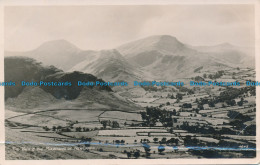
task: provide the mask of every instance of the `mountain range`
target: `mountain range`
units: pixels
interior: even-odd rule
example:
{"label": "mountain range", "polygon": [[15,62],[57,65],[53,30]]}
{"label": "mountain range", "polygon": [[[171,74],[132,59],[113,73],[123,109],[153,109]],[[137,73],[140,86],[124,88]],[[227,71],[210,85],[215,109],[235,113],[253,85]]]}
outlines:
{"label": "mountain range", "polygon": [[82,50],[65,40],[57,40],[44,43],[34,50],[26,52],[12,52],[6,51],[6,56],[25,56],[33,58],[41,62],[46,65],[53,65],[56,67],[65,71],[79,71],[92,74],[106,81],[118,81],[149,80],[172,80],[178,78],[186,78],[194,75],[194,70],[197,68],[210,69],[223,69],[223,67],[228,67],[232,68],[237,67],[254,67],[254,56],[251,50],[226,43],[212,46],[192,46],[182,43],[175,37],[168,35],[155,35],[157,36],[152,36],[128,43],[122,45],[114,49],[97,51],[89,50]]}

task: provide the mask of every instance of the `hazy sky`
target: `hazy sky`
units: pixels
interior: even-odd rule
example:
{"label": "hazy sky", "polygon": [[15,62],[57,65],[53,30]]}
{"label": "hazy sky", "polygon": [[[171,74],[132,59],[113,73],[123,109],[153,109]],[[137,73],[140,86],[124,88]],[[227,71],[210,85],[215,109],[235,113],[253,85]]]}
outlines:
{"label": "hazy sky", "polygon": [[5,7],[5,50],[20,51],[30,50],[36,48],[44,42],[52,40],[63,39],[67,40],[82,49],[107,49],[116,47],[127,42],[153,35],[167,34],[177,37],[181,42],[193,45],[212,45],[227,42],[235,45],[250,46],[254,45],[254,7],[251,5],[170,5],[166,6],[96,6],[52,7],[48,6],[44,7]]}

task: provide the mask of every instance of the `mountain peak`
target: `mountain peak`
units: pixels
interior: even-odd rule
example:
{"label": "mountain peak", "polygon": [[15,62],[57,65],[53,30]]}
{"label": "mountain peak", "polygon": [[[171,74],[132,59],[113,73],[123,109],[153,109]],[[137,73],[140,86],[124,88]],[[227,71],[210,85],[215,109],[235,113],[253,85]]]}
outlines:
{"label": "mountain peak", "polygon": [[181,42],[179,41],[178,41],[176,37],[169,35],[154,35],[147,37],[140,40],[153,40],[157,42],[163,42],[161,41],[166,42]]}
{"label": "mountain peak", "polygon": [[60,50],[64,50],[75,51],[79,51],[80,49],[73,44],[68,41],[63,39],[58,39],[60,40],[54,40],[46,42],[40,45],[36,50],[43,50],[48,51],[53,50],[51,51]]}
{"label": "mountain peak", "polygon": [[166,40],[177,40],[177,38],[173,36],[169,35],[159,35],[157,36],[161,38],[159,39]]}
{"label": "mountain peak", "polygon": [[180,47],[184,46],[184,44],[180,42],[177,38],[169,35],[160,35],[158,36],[154,36],[158,38],[157,45],[157,46],[166,48],[166,47],[170,46],[168,47]]}
{"label": "mountain peak", "polygon": [[154,35],[125,44],[119,47],[118,48],[119,52],[124,55],[127,56],[131,57],[143,52],[150,52],[154,51],[159,52],[163,54],[175,54],[181,51],[184,51],[190,49],[186,47],[185,44],[181,43],[177,38],[170,35]]}
{"label": "mountain peak", "polygon": [[124,57],[115,49],[105,49],[107,50],[102,50],[99,52],[100,56],[102,56],[103,59],[121,59]]}

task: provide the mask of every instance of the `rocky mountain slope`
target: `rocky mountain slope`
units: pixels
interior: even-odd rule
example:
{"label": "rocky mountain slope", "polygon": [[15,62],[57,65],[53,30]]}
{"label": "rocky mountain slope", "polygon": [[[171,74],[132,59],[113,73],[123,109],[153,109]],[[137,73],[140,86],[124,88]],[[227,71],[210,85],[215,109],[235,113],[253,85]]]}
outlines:
{"label": "rocky mountain slope", "polygon": [[154,75],[158,79],[167,80],[171,80],[175,78],[183,78],[187,77],[192,76],[196,68],[202,68],[206,69],[211,68],[220,68],[226,67],[253,66],[254,57],[248,55],[244,52],[237,48],[231,45],[227,44],[210,47],[195,47],[184,44],[178,40],[174,37],[167,35],[159,35],[157,36],[152,36],[139,40],[128,43],[118,47],[119,52],[128,60],[138,64],[143,68],[141,69],[148,71]]}
{"label": "rocky mountain slope", "polygon": [[86,73],[90,73],[107,81],[128,81],[139,80],[143,78],[143,72],[134,64],[132,64],[121,55],[118,51],[114,49],[115,50],[110,50],[94,51],[89,53],[86,57],[86,59],[81,62],[70,69],[70,71],[80,71]]}

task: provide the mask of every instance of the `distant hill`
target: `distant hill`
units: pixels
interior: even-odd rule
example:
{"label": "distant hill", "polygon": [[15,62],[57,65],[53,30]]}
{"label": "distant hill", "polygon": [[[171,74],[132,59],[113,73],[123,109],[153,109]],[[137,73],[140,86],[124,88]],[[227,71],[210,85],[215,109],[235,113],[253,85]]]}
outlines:
{"label": "distant hill", "polygon": [[224,43],[220,44],[211,46],[193,46],[192,48],[197,50],[198,51],[210,54],[212,55],[228,62],[232,65],[239,65],[243,66],[254,67],[255,65],[254,48],[245,47],[235,46],[229,43]]}
{"label": "distant hill", "polygon": [[254,60],[255,59],[243,52],[239,49],[229,44],[220,45],[211,47],[196,47],[190,46],[181,42],[172,36],[166,35],[158,35],[156,36],[152,36],[142,39],[128,43],[118,47],[119,52],[130,61],[137,64],[154,75],[158,79],[170,80],[176,78],[182,78],[192,76],[196,68],[200,68],[209,69],[209,68],[220,69],[224,67],[252,66]]}
{"label": "distant hill", "polygon": [[7,56],[24,56],[29,57],[35,59],[40,62],[41,62],[46,65],[53,65],[58,68],[63,70],[66,71],[83,60],[84,60],[85,56],[84,54],[85,52],[81,50],[74,45],[65,40],[53,40],[55,41],[51,41],[43,43],[42,45],[35,49],[31,51],[25,52],[14,52],[6,51],[5,54]]}
{"label": "distant hill", "polygon": [[107,81],[128,81],[139,80],[143,78],[143,72],[136,66],[125,59],[118,51],[114,49],[115,50],[106,50],[89,52],[85,60],[84,60],[70,69],[70,71],[79,71],[87,73],[90,73]]}
{"label": "distant hill", "polygon": [[[136,108],[135,104],[130,103],[123,98],[113,93],[111,88],[107,86],[99,87],[100,86],[88,87],[82,87],[77,86],[77,81],[94,81],[92,82],[99,81],[103,82],[103,80],[96,77],[90,74],[85,73],[76,71],[74,72],[64,72],[52,66],[43,66],[42,64],[31,58],[25,57],[5,57],[5,81],[11,81],[16,82],[16,86],[5,87],[5,92],[6,106],[17,107],[24,109],[28,108],[29,109],[44,106],[50,107],[55,104],[59,108],[68,106],[73,108],[73,106],[80,107],[90,107],[94,108],[101,107],[109,109],[117,109],[132,110]],[[64,87],[42,86],[43,87],[35,86],[21,86],[21,81],[36,82],[42,81],[51,82],[64,82],[68,81],[73,84],[70,86]],[[72,101],[72,102],[67,103],[66,99]]]}
{"label": "distant hill", "polygon": [[142,39],[128,43],[118,47],[119,52],[129,59],[133,58],[137,56],[141,57],[140,54],[142,55],[146,52],[147,53],[156,53],[159,55],[191,55],[191,54],[196,52],[195,50],[191,49],[184,44],[182,43],[176,38],[172,36],[166,35],[155,35],[157,36],[152,36]]}
{"label": "distant hill", "polygon": [[38,81],[42,80],[47,76],[56,73],[61,72],[63,71],[56,68],[57,67],[49,66],[44,66],[39,62],[31,58],[18,56],[19,57],[5,57],[4,60],[4,75],[5,81],[9,82],[10,81],[16,82],[16,86],[12,86],[10,87],[6,86],[5,89],[5,99],[9,98],[10,97],[16,97],[22,92],[25,87],[21,86],[21,81]]}
{"label": "distant hill", "polygon": [[[41,81],[52,82],[50,81],[57,82],[64,82],[68,81],[73,84],[70,86],[57,87],[49,86],[44,86],[40,87],[46,92],[52,94],[55,98],[59,99],[64,98],[69,100],[77,98],[83,88],[77,86],[77,81],[103,81],[97,78],[93,75],[80,72],[75,72],[67,73],[60,70],[54,67],[45,67],[40,63],[33,59],[26,57],[5,57],[5,81],[11,81],[16,82],[16,86],[6,87],[5,90],[5,97],[6,99],[10,97],[16,97],[23,92],[25,86],[21,86],[21,81],[25,81],[30,82],[32,81],[37,82]],[[112,91],[110,87],[93,87],[101,90]]]}

